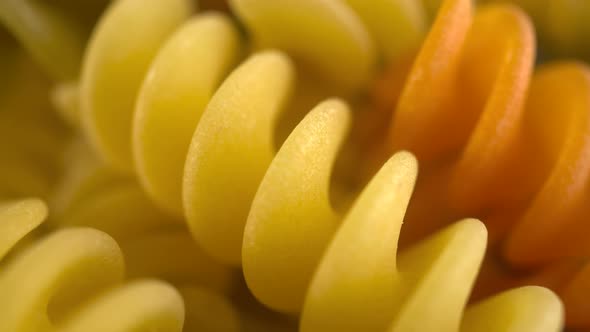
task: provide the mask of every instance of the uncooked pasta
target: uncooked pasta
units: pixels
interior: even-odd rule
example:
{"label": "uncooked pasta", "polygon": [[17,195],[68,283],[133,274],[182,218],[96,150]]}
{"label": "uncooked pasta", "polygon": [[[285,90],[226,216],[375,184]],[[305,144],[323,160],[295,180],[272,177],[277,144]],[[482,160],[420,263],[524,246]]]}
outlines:
{"label": "uncooked pasta", "polygon": [[0,331],[76,331],[548,331],[590,328],[588,245],[585,223],[589,164],[590,70],[584,62],[584,6],[555,0],[546,9],[533,1],[387,0],[236,0],[224,1],[156,0],[91,0],[85,6],[69,0],[50,2],[5,0],[0,6],[0,69],[7,74],[0,78]]}

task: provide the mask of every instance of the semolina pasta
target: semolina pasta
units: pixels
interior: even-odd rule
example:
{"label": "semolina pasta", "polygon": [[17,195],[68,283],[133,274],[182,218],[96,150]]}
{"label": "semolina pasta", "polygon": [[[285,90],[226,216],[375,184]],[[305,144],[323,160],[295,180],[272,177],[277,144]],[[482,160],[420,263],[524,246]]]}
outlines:
{"label": "semolina pasta", "polygon": [[388,0],[230,0],[226,1],[156,0],[90,0],[86,6],[70,1],[45,2],[8,0],[0,6],[0,67],[8,73],[0,80],[0,282],[0,331],[51,331],[559,331],[566,328],[590,328],[587,312],[590,280],[585,226],[588,174],[587,119],[590,109],[590,69],[579,60],[536,61],[565,54],[583,55],[584,5],[555,0],[545,8],[532,1]]}

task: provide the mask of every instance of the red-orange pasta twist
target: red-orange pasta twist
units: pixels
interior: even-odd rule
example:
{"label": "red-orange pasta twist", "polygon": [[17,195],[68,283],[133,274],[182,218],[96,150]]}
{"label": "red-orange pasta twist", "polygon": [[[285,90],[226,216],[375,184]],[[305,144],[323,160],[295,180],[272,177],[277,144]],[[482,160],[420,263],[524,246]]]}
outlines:
{"label": "red-orange pasta twist", "polygon": [[[573,62],[550,63],[542,66],[533,74],[535,42],[533,25],[520,9],[506,4],[483,5],[471,16],[470,1],[450,0],[444,2],[429,34],[415,59],[401,92],[388,90],[383,86],[378,87],[379,93],[399,94],[384,150],[388,152],[402,148],[415,152],[425,169],[408,212],[408,224],[402,237],[402,245],[412,243],[460,216],[475,215],[485,221],[497,252],[501,252],[503,259],[518,268],[531,269],[533,274],[545,271],[532,279],[503,276],[501,281],[484,283],[489,287],[531,281],[552,286],[558,291],[562,288],[569,324],[576,326],[589,326],[590,319],[583,314],[581,297],[587,287],[583,264],[577,267],[578,274],[565,262],[586,257],[588,253],[585,226],[588,175],[590,170],[589,118],[590,114],[590,72],[584,64]],[[548,275],[566,267],[554,267],[555,262],[569,267],[569,278],[550,281]],[[392,71],[381,83],[386,86],[401,79]]]}

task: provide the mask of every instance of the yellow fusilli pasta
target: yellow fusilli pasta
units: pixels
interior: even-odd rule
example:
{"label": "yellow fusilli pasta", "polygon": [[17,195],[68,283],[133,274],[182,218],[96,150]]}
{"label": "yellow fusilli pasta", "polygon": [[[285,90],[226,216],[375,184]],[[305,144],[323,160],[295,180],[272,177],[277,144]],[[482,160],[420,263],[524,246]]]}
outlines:
{"label": "yellow fusilli pasta", "polygon": [[[106,234],[96,230],[85,228],[71,228],[61,230],[35,241],[23,250],[10,257],[0,273],[0,293],[3,300],[0,306],[0,328],[4,331],[129,331],[143,328],[147,326],[165,331],[182,331],[184,311],[181,297],[172,287],[161,282],[148,280],[119,285],[123,279],[124,268],[122,253],[113,239]],[[4,202],[0,207],[0,226],[2,233],[0,248],[3,256],[21,239],[41,224],[47,213],[47,207],[40,200],[30,200]]]}

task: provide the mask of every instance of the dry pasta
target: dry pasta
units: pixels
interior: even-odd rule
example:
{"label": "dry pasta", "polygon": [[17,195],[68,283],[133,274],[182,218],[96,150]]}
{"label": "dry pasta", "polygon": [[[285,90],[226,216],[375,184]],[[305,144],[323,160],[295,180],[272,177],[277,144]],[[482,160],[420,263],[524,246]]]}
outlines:
{"label": "dry pasta", "polygon": [[[0,152],[5,158],[0,167],[0,240],[0,296],[0,331],[276,331],[558,331],[564,326],[587,328],[587,274],[584,226],[587,168],[585,122],[590,107],[588,69],[580,62],[554,62],[535,68],[535,27],[544,46],[567,54],[577,47],[578,30],[552,30],[556,14],[573,15],[574,9],[556,1],[553,12],[522,2],[536,26],[519,7],[500,3],[475,7],[470,0],[421,1],[403,0],[257,0],[205,1],[203,6],[223,10],[198,12],[195,0],[126,0],[94,1],[86,9],[65,0],[56,5],[12,0],[0,6],[0,21],[17,41],[0,36],[0,44],[11,50],[1,60],[10,70],[0,94]],[[51,210],[46,226],[38,227],[48,214],[46,204],[29,196],[45,198]]]}

